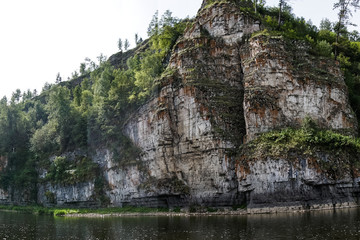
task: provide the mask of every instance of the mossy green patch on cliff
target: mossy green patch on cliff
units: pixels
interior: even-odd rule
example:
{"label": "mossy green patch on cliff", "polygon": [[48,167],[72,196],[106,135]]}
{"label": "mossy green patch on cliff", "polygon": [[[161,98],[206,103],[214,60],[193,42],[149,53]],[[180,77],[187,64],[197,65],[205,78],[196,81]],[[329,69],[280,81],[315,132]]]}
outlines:
{"label": "mossy green patch on cliff", "polygon": [[88,181],[94,179],[99,168],[97,164],[90,159],[86,157],[78,157],[72,161],[65,157],[56,157],[52,163],[44,180],[49,181],[56,184],[73,184]]}
{"label": "mossy green patch on cliff", "polygon": [[300,158],[310,158],[317,167],[319,171],[323,172],[333,179],[338,179],[344,176],[344,173],[350,172],[353,177],[358,177],[360,168],[360,139],[340,134],[330,130],[319,129],[311,120],[305,119],[302,127],[297,129],[293,128],[288,128],[281,130],[264,133],[254,140],[240,147],[239,155],[243,164],[247,165],[246,161],[255,161],[258,159],[265,159],[269,158],[276,159],[286,159],[290,161]]}

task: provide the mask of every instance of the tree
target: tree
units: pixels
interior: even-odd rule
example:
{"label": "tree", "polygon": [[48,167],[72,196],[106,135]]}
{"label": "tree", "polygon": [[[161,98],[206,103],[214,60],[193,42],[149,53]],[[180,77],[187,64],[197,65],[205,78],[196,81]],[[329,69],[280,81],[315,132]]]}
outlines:
{"label": "tree", "polygon": [[160,26],[158,27],[163,28],[166,26],[170,26],[173,27],[175,24],[179,22],[179,19],[175,17],[172,16],[172,12],[170,10],[166,10],[164,14],[161,17],[161,19],[159,23]]}
{"label": "tree", "polygon": [[51,92],[49,96],[49,100],[46,107],[49,114],[49,123],[54,121],[53,126],[56,126],[56,131],[59,137],[59,139],[61,150],[65,150],[69,145],[68,145],[72,135],[72,127],[71,123],[74,122],[72,116],[71,102],[70,97],[70,91],[66,87],[56,86]]}
{"label": "tree", "polygon": [[125,39],[124,48],[126,52],[130,46],[130,44],[128,40],[129,39]]}
{"label": "tree", "polygon": [[148,27],[148,28],[147,32],[149,37],[154,36],[152,35],[157,35],[159,32],[159,22],[158,11],[156,11],[152,18],[152,19]]}
{"label": "tree", "polygon": [[137,33],[135,33],[135,44],[138,45],[139,41],[138,43],[138,38],[139,38]]}
{"label": "tree", "polygon": [[62,80],[61,75],[60,77],[60,73],[57,73],[56,80],[56,84],[60,83]]}
{"label": "tree", "polygon": [[72,73],[72,77],[70,78],[74,79],[78,77],[79,77],[79,75],[77,71],[76,70]]}
{"label": "tree", "polygon": [[143,43],[143,39],[140,37],[139,36],[136,32],[135,36],[135,40],[136,46],[140,44],[142,41]]}
{"label": "tree", "polygon": [[22,99],[23,102],[27,100],[30,100],[33,96],[32,92],[31,92],[29,88],[26,92],[24,90],[23,94]]}
{"label": "tree", "polygon": [[332,31],[333,25],[329,19],[325,18],[326,19],[322,19],[320,23],[320,30],[323,30]]}
{"label": "tree", "polygon": [[102,53],[100,53],[100,54],[97,58],[99,62],[99,66],[102,66],[107,60],[107,56],[106,56]]}
{"label": "tree", "polygon": [[12,93],[11,102],[13,104],[19,103],[20,101],[21,95],[21,91],[20,89],[16,89],[16,91]]}
{"label": "tree", "polygon": [[120,52],[124,51],[123,50],[123,43],[121,38],[119,38],[118,43],[118,47]]}
{"label": "tree", "polygon": [[81,63],[80,66],[80,74],[81,76],[86,74],[86,63]]}
{"label": "tree", "polygon": [[349,39],[354,42],[360,42],[360,34],[357,30],[353,30],[353,31],[349,33]]}
{"label": "tree", "polygon": [[53,85],[47,82],[46,81],[42,89],[43,92],[46,91],[50,90],[52,86]]}
{"label": "tree", "polygon": [[87,58],[89,57],[85,58],[85,63],[88,67],[89,71],[93,71],[97,69],[98,67],[98,65],[93,61],[89,58]]}
{"label": "tree", "polygon": [[278,28],[280,28],[281,22],[281,17],[283,10],[287,5],[287,1],[289,0],[279,0],[279,8],[278,23]]}
{"label": "tree", "polygon": [[264,6],[265,4],[265,0],[253,0],[254,8],[255,13],[257,13],[258,6]]}
{"label": "tree", "polygon": [[346,30],[346,26],[350,25],[354,25],[349,20],[352,15],[352,11],[351,7],[355,11],[360,8],[360,0],[338,0],[338,2],[333,5],[333,9],[339,9],[338,16],[338,21],[334,28],[336,34],[335,51],[335,61],[339,55],[338,48],[340,36],[340,35],[347,32]]}

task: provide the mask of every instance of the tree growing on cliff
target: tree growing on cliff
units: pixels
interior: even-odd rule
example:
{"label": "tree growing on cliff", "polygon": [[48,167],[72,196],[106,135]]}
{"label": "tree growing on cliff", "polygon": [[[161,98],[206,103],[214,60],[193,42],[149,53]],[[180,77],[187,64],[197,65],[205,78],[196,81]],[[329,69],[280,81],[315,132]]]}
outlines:
{"label": "tree growing on cliff", "polygon": [[121,38],[119,38],[118,43],[118,48],[121,53],[123,50],[123,43]]}
{"label": "tree growing on cliff", "polygon": [[81,76],[86,74],[86,63],[81,63],[80,66],[80,74]]}
{"label": "tree growing on cliff", "polygon": [[135,44],[138,45],[139,41],[138,43],[139,37],[137,33],[135,33],[135,34]]}
{"label": "tree growing on cliff", "polygon": [[139,37],[138,33],[135,33],[135,43],[137,47],[141,42],[142,44],[143,40],[141,37]]}
{"label": "tree growing on cliff", "polygon": [[266,2],[265,0],[253,0],[254,8],[255,13],[257,13],[257,10],[259,6],[264,6]]}
{"label": "tree growing on cliff", "polygon": [[124,48],[126,52],[130,46],[130,44],[128,40],[129,39],[125,39]]}
{"label": "tree growing on cliff", "polygon": [[56,80],[56,84],[60,83],[62,80],[61,75],[60,77],[60,73],[57,73]]}
{"label": "tree growing on cliff", "polygon": [[152,18],[152,19],[148,27],[147,33],[149,37],[156,35],[158,35],[159,31],[159,16],[158,11],[156,11]]}
{"label": "tree growing on cliff", "polygon": [[282,21],[282,13],[288,5],[287,4],[288,0],[279,0],[279,8],[278,23],[278,27],[279,29]]}
{"label": "tree growing on cliff", "polygon": [[350,17],[352,16],[352,12],[355,11],[360,8],[360,0],[339,0],[333,5],[333,9],[339,9],[338,16],[338,21],[335,26],[334,29],[336,34],[335,49],[335,60],[336,60],[339,54],[339,44],[340,36],[343,34],[347,33],[347,31],[346,26],[351,25],[356,25],[350,22]]}
{"label": "tree growing on cliff", "polygon": [[332,31],[333,27],[333,23],[327,18],[323,19],[322,19],[320,23],[320,30],[323,30]]}

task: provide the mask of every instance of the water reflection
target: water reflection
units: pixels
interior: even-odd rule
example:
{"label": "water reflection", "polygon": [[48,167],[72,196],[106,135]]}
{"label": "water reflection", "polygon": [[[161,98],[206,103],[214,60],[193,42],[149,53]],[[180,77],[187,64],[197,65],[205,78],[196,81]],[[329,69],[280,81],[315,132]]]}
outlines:
{"label": "water reflection", "polygon": [[360,209],[344,209],[344,210],[281,214],[265,215],[235,216],[181,217],[128,217],[106,218],[57,218],[5,212],[0,212],[0,239],[115,239],[129,239],[133,240],[150,239],[174,239],[178,240],[187,239],[191,240],[196,239],[316,239],[360,239]]}

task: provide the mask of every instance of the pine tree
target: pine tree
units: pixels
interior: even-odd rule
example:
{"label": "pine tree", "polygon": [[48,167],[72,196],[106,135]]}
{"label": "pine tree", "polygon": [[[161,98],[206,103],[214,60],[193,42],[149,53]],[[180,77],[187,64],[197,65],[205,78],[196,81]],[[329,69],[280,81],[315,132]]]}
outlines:
{"label": "pine tree", "polygon": [[281,24],[281,16],[284,8],[286,7],[287,3],[288,0],[279,0],[279,8],[278,23],[278,28],[280,28]]}
{"label": "pine tree", "polygon": [[128,40],[129,39],[125,39],[124,48],[126,52],[130,46],[130,44]]}
{"label": "pine tree", "polygon": [[123,45],[122,40],[123,39],[119,38],[118,43],[118,47],[121,53],[123,50]]}
{"label": "pine tree", "polygon": [[135,33],[135,44],[138,45],[139,41],[138,43],[138,38],[139,38],[137,33]]}
{"label": "pine tree", "polygon": [[61,75],[60,77],[60,73],[57,73],[56,80],[56,84],[60,83],[62,80]]}
{"label": "pine tree", "polygon": [[354,25],[349,20],[352,15],[352,11],[351,7],[355,11],[360,8],[360,0],[338,0],[338,2],[333,5],[333,9],[339,9],[338,16],[338,21],[334,28],[336,34],[335,55],[335,61],[339,55],[338,48],[340,36],[342,33],[346,33],[346,26],[349,25]]}

